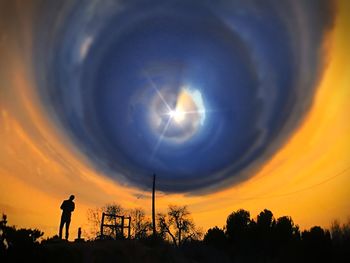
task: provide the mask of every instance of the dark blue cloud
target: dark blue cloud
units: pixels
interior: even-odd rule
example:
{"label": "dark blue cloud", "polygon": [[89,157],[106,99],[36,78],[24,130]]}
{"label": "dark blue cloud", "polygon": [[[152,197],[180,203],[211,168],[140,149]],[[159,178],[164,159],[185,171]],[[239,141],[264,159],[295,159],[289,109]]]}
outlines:
{"label": "dark blue cloud", "polygon": [[[151,173],[157,173],[159,190],[177,192],[213,189],[243,180],[243,174],[256,168],[283,144],[300,122],[311,102],[323,64],[321,48],[324,36],[331,26],[333,13],[328,2],[324,1],[192,1],[130,1],[71,1],[43,2],[38,9],[38,15],[35,25],[34,62],[39,92],[50,115],[71,138],[73,143],[90,158],[94,165],[116,180],[143,188],[149,188]],[[185,92],[192,98],[197,112],[189,114],[180,125],[163,112],[169,107],[173,109],[179,96]],[[203,105],[206,113],[197,111]]]}

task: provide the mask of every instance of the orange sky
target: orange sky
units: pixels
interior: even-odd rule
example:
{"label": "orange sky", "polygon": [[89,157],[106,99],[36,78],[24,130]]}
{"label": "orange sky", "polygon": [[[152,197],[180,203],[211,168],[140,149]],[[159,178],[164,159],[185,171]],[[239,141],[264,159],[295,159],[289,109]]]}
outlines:
{"label": "orange sky", "polygon": [[[275,216],[290,215],[302,229],[315,225],[327,227],[334,218],[344,222],[350,215],[350,117],[350,36],[348,31],[350,27],[350,1],[339,1],[338,11],[335,28],[328,40],[327,45],[329,61],[322,78],[312,107],[302,124],[285,145],[249,180],[233,187],[212,194],[192,196],[181,194],[170,194],[158,193],[157,204],[157,212],[165,211],[168,204],[188,205],[196,224],[204,229],[217,225],[222,228],[228,214],[236,209],[243,208],[250,211],[253,218],[264,208],[271,209]],[[26,68],[26,56],[20,53],[16,45],[11,45],[11,51],[0,55],[9,63],[0,69],[3,75],[0,83],[2,86],[9,85],[12,89],[0,89],[0,136],[1,140],[0,159],[0,211],[8,215],[9,223],[22,227],[35,227],[44,231],[46,236],[51,236],[57,233],[60,216],[59,204],[73,192],[76,196],[76,210],[73,214],[71,226],[71,239],[75,238],[78,226],[88,231],[86,209],[101,206],[110,202],[118,202],[126,208],[143,207],[150,213],[151,204],[150,194],[113,182],[101,173],[95,170],[78,150],[73,148],[67,137],[54,128],[53,122],[47,118],[33,90],[30,71]],[[9,43],[6,34],[0,38],[0,48]]]}

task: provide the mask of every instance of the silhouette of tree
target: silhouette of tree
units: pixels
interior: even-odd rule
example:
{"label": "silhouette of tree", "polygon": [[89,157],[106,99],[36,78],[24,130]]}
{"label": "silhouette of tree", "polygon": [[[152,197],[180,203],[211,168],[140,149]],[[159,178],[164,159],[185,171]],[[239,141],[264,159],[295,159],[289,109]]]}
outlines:
{"label": "silhouette of tree", "polygon": [[347,223],[342,225],[340,225],[339,221],[335,220],[331,223],[331,227],[330,231],[332,239],[335,245],[340,245],[346,242],[350,242],[350,218]]}
{"label": "silhouette of tree", "polygon": [[287,216],[283,216],[279,218],[278,217],[275,227],[275,236],[278,242],[282,244],[287,243],[294,240],[299,240],[300,238],[300,233],[298,225],[295,225],[291,217]]}
{"label": "silhouette of tree", "polygon": [[7,240],[5,238],[5,234],[7,222],[7,217],[4,213],[0,222],[0,255],[4,255],[5,252],[8,247]]}
{"label": "silhouette of tree", "polygon": [[179,247],[184,243],[189,240],[198,240],[202,234],[200,230],[196,229],[195,225],[186,206],[169,205],[168,209],[167,214],[158,214],[158,224],[159,232],[160,236],[166,239],[168,235],[175,246]]}
{"label": "silhouette of tree", "polygon": [[7,226],[7,219],[6,215],[3,215],[0,224],[1,255],[0,260],[2,256],[4,261],[8,260],[18,262],[16,261],[21,261],[25,258],[32,258],[34,251],[39,245],[38,240],[44,233],[37,229],[28,229],[22,228],[17,230],[15,226]]}
{"label": "silhouette of tree", "polygon": [[283,216],[278,218],[276,222],[275,226],[273,230],[273,238],[274,256],[281,260],[281,259],[286,262],[295,262],[300,261],[300,235],[299,226],[295,225],[291,217],[287,216]]}
{"label": "silhouette of tree", "polygon": [[[90,233],[93,237],[97,237],[100,233],[101,218],[103,212],[109,214],[124,215],[125,211],[122,207],[122,206],[116,203],[109,203],[111,204],[107,204],[102,207],[93,209],[89,209],[87,212],[88,221],[90,225]],[[105,236],[115,236],[116,234],[113,229],[106,229]],[[108,222],[108,220],[114,220],[110,218],[106,218],[106,224],[112,224],[115,222]]]}
{"label": "silhouette of tree", "polygon": [[273,235],[274,229],[276,225],[276,221],[273,216],[273,214],[270,210],[264,209],[257,217],[256,225],[252,230],[252,236],[255,248],[258,253],[267,261],[272,258],[274,245],[273,242]]}
{"label": "silhouette of tree", "polygon": [[226,224],[226,229],[225,233],[229,244],[229,251],[228,251],[232,261],[236,262],[249,262],[252,260],[249,255],[253,255],[252,248],[253,250],[252,241],[252,229],[255,224],[250,218],[250,212],[242,209],[240,209],[234,212],[233,212],[227,217]]}
{"label": "silhouette of tree", "polygon": [[257,226],[261,229],[265,231],[271,231],[271,230],[275,225],[275,220],[273,216],[273,214],[270,210],[264,209],[257,217]]}
{"label": "silhouette of tree", "polygon": [[146,217],[145,211],[141,208],[135,208],[130,211],[131,220],[131,224],[132,236],[136,239],[143,239],[149,236],[150,232],[152,229],[152,225],[150,219]]}
{"label": "silhouette of tree", "polygon": [[343,233],[342,228],[338,220],[334,220],[331,224],[331,231],[330,229],[332,239],[335,244],[339,244],[342,243],[343,237]]}
{"label": "silhouette of tree", "polygon": [[302,232],[302,240],[304,256],[304,260],[308,262],[329,262],[331,259],[331,240],[329,231],[324,231],[320,226],[314,226],[308,231],[306,230]]}
{"label": "silhouette of tree", "polygon": [[162,213],[158,213],[157,218],[157,226],[159,229],[157,234],[162,240],[166,240],[168,236],[170,237],[173,244],[177,245],[177,241],[170,228],[170,224],[168,223],[168,219],[166,214]]}
{"label": "silhouette of tree", "polygon": [[222,249],[226,247],[227,239],[224,230],[219,228],[219,227],[216,226],[213,228],[208,229],[208,230],[204,237],[204,238],[203,242],[214,247]]}
{"label": "silhouette of tree", "polygon": [[247,210],[240,209],[230,214],[227,219],[226,224],[226,234],[231,247],[229,251],[231,258],[231,260],[239,262],[243,261],[248,262],[255,262],[261,260],[265,262],[275,261],[287,255],[288,260],[295,261],[297,257],[295,251],[300,241],[300,234],[298,226],[294,224],[293,220],[286,215],[275,220],[271,211],[266,209],[257,216],[256,222],[250,218],[250,214]]}
{"label": "silhouette of tree", "polygon": [[331,235],[332,243],[333,246],[334,262],[350,262],[350,218],[347,223],[342,224],[342,225],[336,220],[332,222],[330,231]]}
{"label": "silhouette of tree", "polygon": [[226,221],[226,234],[228,238],[228,240],[234,243],[239,243],[247,239],[249,235],[249,230],[251,222],[250,215],[249,211],[248,211],[241,209],[239,210],[231,213],[228,217]]}
{"label": "silhouette of tree", "polygon": [[273,216],[273,214],[270,210],[264,209],[257,217],[257,221],[255,227],[255,229],[253,229],[255,238],[256,238],[259,245],[262,245],[263,249],[267,249],[271,244],[273,237],[273,232],[276,225],[276,221]]}

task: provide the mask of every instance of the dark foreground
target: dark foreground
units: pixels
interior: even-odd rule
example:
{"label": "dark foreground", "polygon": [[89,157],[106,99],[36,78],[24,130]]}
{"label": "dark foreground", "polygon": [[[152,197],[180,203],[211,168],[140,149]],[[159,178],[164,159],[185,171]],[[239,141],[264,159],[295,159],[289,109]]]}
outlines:
{"label": "dark foreground", "polygon": [[200,242],[195,242],[185,245],[181,248],[177,248],[166,242],[154,242],[150,240],[139,241],[137,240],[102,240],[82,242],[68,242],[61,240],[52,240],[48,242],[43,242],[30,250],[26,249],[22,251],[18,250],[7,253],[6,257],[0,257],[0,262],[50,262],[55,263],[63,262],[67,263],[74,262],[100,263],[105,262],[141,262],[145,263],[152,262],[180,262],[231,262],[228,258],[219,251],[213,248],[203,246]]}
{"label": "dark foreground", "polygon": [[209,262],[309,262],[350,262],[350,249],[333,247],[311,247],[306,250],[301,247],[286,247],[273,251],[265,251],[256,248],[246,249],[239,251],[234,247],[227,245],[223,247],[218,247],[214,244],[210,245],[202,241],[195,241],[184,244],[182,247],[178,248],[169,243],[163,241],[143,240],[102,240],[82,242],[68,242],[57,239],[50,239],[30,248],[19,248],[15,251],[9,251],[0,257],[0,262],[50,262],[54,263],[65,262],[65,263],[74,262],[100,263],[107,262],[141,262],[145,263],[152,262],[176,263]]}
{"label": "dark foreground", "polygon": [[[68,263],[73,262],[96,263],[111,262],[174,263],[224,263],[228,262],[237,263],[297,263],[323,262],[350,263],[350,222],[342,225],[334,221],[330,230],[324,229],[319,226],[312,227],[308,230],[300,231],[298,225],[295,225],[291,217],[283,216],[275,219],[271,211],[266,209],[259,214],[256,219],[251,219],[248,211],[241,209],[232,213],[227,217],[226,224],[223,228],[215,227],[208,229],[203,238],[194,239],[193,232],[189,231],[190,222],[184,218],[180,221],[160,221],[156,237],[150,232],[144,232],[144,235],[137,235],[135,227],[131,239],[127,239],[122,236],[111,236],[103,235],[103,240],[98,236],[93,240],[85,241],[79,237],[74,243],[59,239],[57,236],[46,239],[42,239],[44,233],[37,229],[18,228],[8,225],[6,214],[0,221],[0,263],[13,262]],[[169,229],[169,222],[177,222],[183,227],[175,229],[174,236]]]}

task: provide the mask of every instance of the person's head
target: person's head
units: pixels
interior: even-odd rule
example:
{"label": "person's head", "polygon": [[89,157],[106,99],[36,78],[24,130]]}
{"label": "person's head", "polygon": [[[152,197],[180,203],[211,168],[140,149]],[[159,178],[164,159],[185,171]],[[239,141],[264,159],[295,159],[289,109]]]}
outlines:
{"label": "person's head", "polygon": [[72,195],[69,197],[69,200],[73,201],[75,197],[76,196]]}

